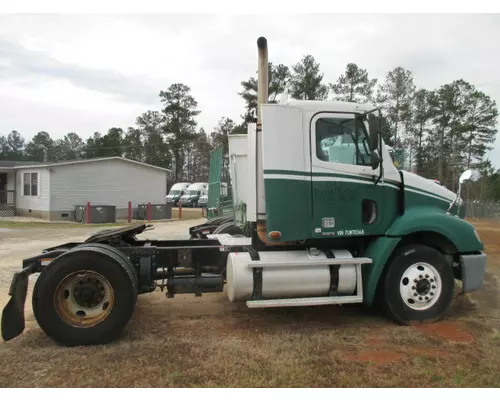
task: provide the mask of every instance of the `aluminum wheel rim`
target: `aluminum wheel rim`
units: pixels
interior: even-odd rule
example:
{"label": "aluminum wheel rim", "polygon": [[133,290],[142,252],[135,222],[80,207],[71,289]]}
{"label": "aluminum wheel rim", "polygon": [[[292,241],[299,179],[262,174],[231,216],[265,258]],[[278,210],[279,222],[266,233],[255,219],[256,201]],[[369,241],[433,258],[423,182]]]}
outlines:
{"label": "aluminum wheel rim", "polygon": [[421,311],[429,309],[439,300],[442,290],[442,282],[439,274],[435,267],[425,262],[420,262],[412,265],[406,269],[400,280],[400,294],[405,304],[411,309]]}
{"label": "aluminum wheel rim", "polygon": [[109,315],[112,309],[114,302],[114,292],[108,280],[100,274],[93,271],[79,271],[69,275],[62,280],[56,289],[54,296],[54,302],[57,313],[64,322],[72,326],[86,328],[94,326],[104,321]]}

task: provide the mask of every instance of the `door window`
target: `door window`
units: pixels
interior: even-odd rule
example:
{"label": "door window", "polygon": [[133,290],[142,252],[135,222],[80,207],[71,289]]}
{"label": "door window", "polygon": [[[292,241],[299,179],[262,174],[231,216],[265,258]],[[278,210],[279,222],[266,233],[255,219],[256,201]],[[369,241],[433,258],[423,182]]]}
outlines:
{"label": "door window", "polygon": [[336,117],[323,117],[316,120],[316,155],[318,159],[326,162],[365,166],[371,165],[371,154],[368,144],[368,138],[364,129],[363,122],[354,118]]}

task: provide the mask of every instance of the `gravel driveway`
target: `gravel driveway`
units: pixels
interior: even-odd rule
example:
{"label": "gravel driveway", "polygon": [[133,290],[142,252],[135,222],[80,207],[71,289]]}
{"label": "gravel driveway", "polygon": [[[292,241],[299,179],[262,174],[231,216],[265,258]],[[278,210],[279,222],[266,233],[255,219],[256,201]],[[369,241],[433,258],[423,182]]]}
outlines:
{"label": "gravel driveway", "polygon": [[[8,299],[8,289],[14,272],[18,271],[21,267],[22,259],[38,254],[45,248],[52,247],[65,242],[74,242],[83,241],[92,234],[100,230],[110,228],[104,227],[86,227],[54,229],[54,228],[38,228],[32,228],[9,229],[3,228],[0,232],[0,308],[4,305]],[[147,231],[137,237],[143,238],[162,239],[181,239],[189,237],[189,227],[203,223],[206,219],[193,219],[189,220],[154,223],[154,230]],[[30,282],[37,278],[35,275],[31,275]],[[31,290],[33,285],[29,285]]]}

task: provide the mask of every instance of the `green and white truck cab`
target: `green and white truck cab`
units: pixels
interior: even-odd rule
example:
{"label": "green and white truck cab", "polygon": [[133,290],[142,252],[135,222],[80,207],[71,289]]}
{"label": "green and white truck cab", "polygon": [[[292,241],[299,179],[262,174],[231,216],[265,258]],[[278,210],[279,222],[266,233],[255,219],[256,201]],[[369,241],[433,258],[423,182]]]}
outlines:
{"label": "green and white truck cab", "polygon": [[202,208],[206,208],[208,204],[208,194],[204,194],[206,195],[201,196],[199,200],[198,205]]}
{"label": "green and white truck cab", "polygon": [[190,185],[187,189],[185,193],[181,198],[182,206],[187,207],[197,207],[200,197],[208,193],[208,183],[201,182],[197,182]]}
{"label": "green and white truck cab", "polygon": [[166,198],[167,203],[172,203],[173,206],[178,206],[178,203],[180,199],[185,193],[185,192],[189,187],[192,183],[183,182],[179,182],[175,184],[174,184],[170,190]]}
{"label": "green and white truck cab", "polygon": [[[291,241],[315,238],[356,237],[385,235],[391,232],[411,215],[439,215],[454,224],[456,219],[446,212],[456,196],[453,192],[413,173],[396,170],[381,138],[375,139],[380,142],[374,150],[369,149],[370,133],[368,123],[357,116],[372,110],[375,106],[348,103],[302,101],[291,101],[284,104],[266,104],[262,106],[262,160],[263,176],[257,179],[263,181],[259,211],[266,214],[267,230],[280,232],[278,241]],[[471,225],[461,220],[458,224],[467,230]],[[456,214],[460,200],[451,209],[452,214]],[[345,132],[346,125],[352,128]],[[435,229],[442,224],[440,220]]]}
{"label": "green and white truck cab", "polygon": [[[484,246],[473,226],[465,220],[460,196],[433,181],[395,167],[380,133],[381,110],[375,105],[324,101],[283,100],[277,104],[268,104],[265,65],[262,56],[259,62],[259,91],[258,122],[248,125],[247,135],[229,136],[229,156],[234,193],[234,208],[241,211],[236,214],[236,222],[242,231],[253,232],[252,247],[257,248],[261,257],[269,257],[269,269],[273,263],[280,266],[283,280],[293,281],[294,259],[305,267],[309,259],[309,279],[320,279],[320,274],[314,278],[315,265],[327,275],[340,274],[327,259],[344,258],[360,261],[356,267],[345,268],[345,281],[335,283],[346,293],[352,293],[356,284],[363,288],[359,298],[327,299],[325,304],[360,301],[371,306],[379,298],[393,318],[401,322],[434,320],[440,317],[451,303],[455,279],[461,280],[463,294],[481,288],[486,268]],[[294,302],[284,298],[279,300],[265,300],[254,302],[255,307],[287,306]],[[310,285],[311,300],[294,301],[296,305],[318,304],[312,281],[308,283],[303,270],[303,285]],[[228,280],[241,267],[234,258],[228,266]],[[237,285],[235,291],[229,293],[230,299],[249,299],[238,292]]]}
{"label": "green and white truck cab", "polygon": [[[220,192],[219,199],[221,199],[225,200],[225,199],[228,195],[228,186],[226,182],[221,182],[220,185]],[[209,197],[208,193],[207,193],[200,197],[198,204],[201,208],[205,208],[208,206],[209,202]]]}

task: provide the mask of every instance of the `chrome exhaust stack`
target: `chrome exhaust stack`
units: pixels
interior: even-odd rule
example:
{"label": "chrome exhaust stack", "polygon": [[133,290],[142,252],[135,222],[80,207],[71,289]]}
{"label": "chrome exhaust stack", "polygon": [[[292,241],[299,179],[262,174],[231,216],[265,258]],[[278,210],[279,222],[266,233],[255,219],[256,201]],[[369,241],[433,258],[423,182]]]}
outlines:
{"label": "chrome exhaust stack", "polygon": [[268,55],[267,40],[265,37],[261,37],[257,40],[258,52],[258,94],[257,117],[257,124],[261,124],[261,106],[268,102]]}
{"label": "chrome exhaust stack", "polygon": [[255,143],[256,181],[255,196],[256,206],[255,204],[256,217],[256,221],[266,219],[265,206],[265,194],[263,168],[262,147],[262,105],[268,103],[268,54],[267,39],[264,37],[259,37],[257,41],[258,51],[258,70],[257,111],[256,109],[257,117]]}

